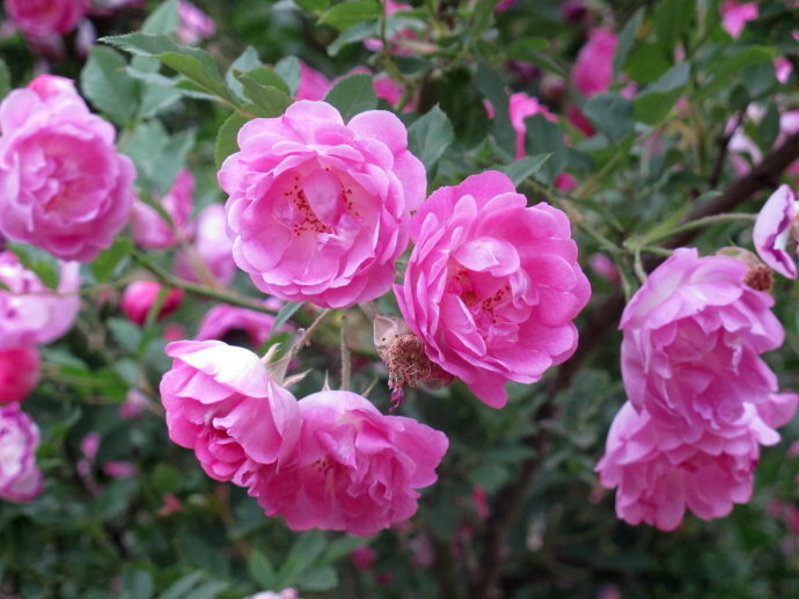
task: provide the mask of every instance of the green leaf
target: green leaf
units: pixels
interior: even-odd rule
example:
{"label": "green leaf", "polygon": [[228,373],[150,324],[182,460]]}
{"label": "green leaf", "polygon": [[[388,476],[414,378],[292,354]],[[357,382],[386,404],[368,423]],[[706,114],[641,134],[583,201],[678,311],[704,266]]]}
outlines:
{"label": "green leaf", "polygon": [[669,58],[673,58],[673,50],[684,34],[689,31],[694,20],[696,4],[695,0],[660,0],[655,6],[654,22],[655,36],[663,54]]}
{"label": "green leaf", "polygon": [[552,184],[557,176],[562,172],[566,161],[566,147],[563,140],[563,132],[557,124],[551,122],[541,114],[537,114],[525,119],[526,131],[525,143],[526,153],[531,157],[543,154],[550,154],[549,159],[539,168],[540,178],[545,184]]}
{"label": "green leaf", "polygon": [[775,55],[774,47],[758,46],[747,46],[733,54],[711,61],[704,70],[711,78],[710,82],[704,80],[697,95],[699,99],[705,98],[733,82],[738,80],[743,70],[750,66],[763,62],[773,62]]}
{"label": "green leaf", "polygon": [[495,9],[500,0],[478,0],[474,10],[470,32],[473,37],[479,37],[491,25]]}
{"label": "green leaf", "polygon": [[90,49],[88,60],[81,73],[80,80],[83,93],[97,108],[109,117],[118,125],[124,126],[131,122],[138,109],[138,97],[139,83],[126,72],[127,63],[123,56],[111,48],[100,46],[95,46]]}
{"label": "green leaf", "polygon": [[91,269],[97,281],[101,283],[109,280],[116,274],[119,268],[130,254],[133,248],[133,243],[130,237],[126,236],[117,236],[114,241],[113,245],[99,254],[91,264]]}
{"label": "green leaf", "polygon": [[492,105],[494,110],[494,118],[492,122],[491,132],[498,145],[511,158],[515,157],[516,133],[511,124],[509,112],[509,99],[505,91],[505,83],[497,72],[481,61],[478,65],[475,81],[477,88]]}
{"label": "green leaf", "polygon": [[0,57],[0,99],[4,98],[8,93],[11,89],[11,78],[9,70],[6,62]]}
{"label": "green leaf", "polygon": [[624,65],[624,72],[637,83],[646,84],[653,83],[659,78],[670,68],[671,64],[669,60],[664,56],[657,44],[650,42],[643,42],[636,45],[629,55]]}
{"label": "green leaf", "polygon": [[322,11],[327,9],[329,4],[329,0],[295,0],[295,3],[304,10],[311,12],[317,12]]}
{"label": "green leaf", "polygon": [[161,62],[191,80],[201,89],[230,103],[235,102],[224,81],[214,60],[207,52],[198,48],[192,48],[178,45],[167,37],[160,35],[152,35],[141,33],[128,34],[101,38],[103,42],[110,44],[135,55],[158,58]]}
{"label": "green leaf", "polygon": [[264,589],[276,589],[276,575],[275,570],[271,562],[266,555],[254,548],[250,553],[248,560],[248,570],[251,577],[258,585]]}
{"label": "green leaf", "polygon": [[12,252],[18,259],[21,265],[35,273],[44,285],[50,289],[57,289],[59,284],[60,274],[60,270],[56,259],[50,254],[43,250],[27,244],[18,243],[14,243],[6,241],[6,248]]}
{"label": "green leaf", "polygon": [[459,67],[450,70],[443,76],[440,87],[440,106],[452,123],[455,134],[455,140],[460,149],[467,150],[484,141],[489,131],[490,125],[482,94],[477,91],[473,73],[469,68]]}
{"label": "green leaf", "polygon": [[235,75],[237,72],[246,73],[263,65],[255,48],[248,46],[233,62],[230,66],[225,76],[225,80],[228,86],[240,99],[245,100],[246,98],[242,84],[237,80]]}
{"label": "green leaf", "polygon": [[[247,73],[235,73],[236,79],[240,81],[248,98],[252,101],[258,110],[254,111],[259,117],[276,117],[282,115],[292,102],[292,98],[287,93],[288,88],[279,76],[266,66]],[[265,85],[254,78],[251,74],[252,72],[262,80],[270,80],[279,84],[280,88],[271,84]],[[267,75],[264,73],[272,73]]]}
{"label": "green leaf", "polygon": [[277,74],[284,80],[288,87],[290,95],[295,96],[298,90],[300,81],[300,60],[293,56],[288,56],[283,58],[276,63],[274,68]]}
{"label": "green leaf", "polygon": [[372,76],[368,74],[359,73],[346,77],[338,82],[325,96],[325,101],[337,108],[341,113],[346,122],[355,115],[359,113],[377,108],[377,101]]}
{"label": "green leaf", "polygon": [[690,73],[690,64],[682,62],[677,64],[666,72],[654,83],[649,86],[633,100],[633,111],[635,120],[652,125],[660,123],[683,92],[688,82]]}
{"label": "green leaf", "polygon": [[277,575],[277,588],[283,588],[300,584],[305,573],[312,568],[326,547],[327,543],[324,533],[318,530],[313,530],[300,535],[292,546],[287,558],[280,568]]}
{"label": "green leaf", "polygon": [[329,25],[342,31],[363,22],[375,20],[379,18],[383,15],[380,4],[374,0],[351,0],[335,5],[320,16],[319,23]]}
{"label": "green leaf", "polygon": [[605,92],[593,96],[585,102],[582,108],[584,114],[598,130],[607,134],[610,139],[617,140],[632,132],[634,128],[632,102],[615,92]]}
{"label": "green leaf", "polygon": [[192,591],[198,583],[200,583],[204,577],[204,573],[196,571],[180,578],[167,588],[159,597],[159,599],[188,599],[188,593]]}
{"label": "green leaf", "polygon": [[331,590],[339,584],[339,579],[336,570],[330,566],[324,566],[312,570],[304,574],[298,584],[299,588],[306,591],[322,592]]}
{"label": "green leaf", "polygon": [[366,544],[364,539],[360,537],[346,536],[334,540],[330,543],[319,561],[319,565],[326,565],[331,564],[348,555],[355,549],[360,546]]}
{"label": "green leaf", "polygon": [[153,577],[149,571],[127,567],[123,569],[120,581],[122,589],[122,593],[121,597],[124,599],[150,599],[153,595],[154,587]]}
{"label": "green leaf", "polygon": [[177,0],[167,0],[159,5],[144,22],[141,28],[141,32],[147,34],[160,34],[165,35],[173,33],[178,27],[180,20]]}
{"label": "green leaf", "polygon": [[154,491],[161,495],[178,492],[182,487],[184,480],[183,474],[175,467],[162,462],[156,465],[152,473],[152,483]]}
{"label": "green leaf", "polygon": [[292,318],[295,313],[305,305],[305,302],[286,302],[277,313],[271,327],[269,334],[270,337]]}
{"label": "green leaf", "polygon": [[780,132],[780,116],[776,103],[772,101],[769,104],[765,114],[758,127],[759,146],[764,153],[768,152],[771,148],[776,140]]}
{"label": "green leaf", "polygon": [[640,8],[636,12],[626,23],[619,34],[617,45],[613,60],[613,67],[614,79],[616,79],[624,66],[631,51],[636,45],[636,39],[644,18],[644,9]]}
{"label": "green leaf", "polygon": [[519,160],[498,169],[506,174],[513,182],[516,187],[529,177],[537,173],[551,157],[552,153],[547,153],[534,156],[526,156]]}
{"label": "green leaf", "polygon": [[178,174],[185,164],[186,155],[194,142],[194,131],[181,132],[170,136],[159,121],[154,120],[140,124],[136,129],[122,151],[131,158],[136,165],[139,185],[149,191],[162,196],[167,193]]}
{"label": "green leaf", "polygon": [[239,150],[237,139],[238,132],[243,125],[250,120],[237,112],[233,112],[225,121],[220,128],[216,138],[215,155],[215,160],[217,168],[221,166],[222,162],[229,156]]}
{"label": "green leaf", "polygon": [[366,22],[364,23],[359,23],[343,31],[334,42],[328,46],[327,51],[329,56],[334,57],[346,46],[353,43],[359,42],[365,39],[375,37],[379,35],[379,30],[378,23],[374,22]]}
{"label": "green leaf", "polygon": [[408,142],[409,150],[422,161],[428,173],[432,172],[437,162],[446,148],[450,146],[454,140],[454,130],[448,116],[436,105],[434,108],[413,123],[408,130]]}

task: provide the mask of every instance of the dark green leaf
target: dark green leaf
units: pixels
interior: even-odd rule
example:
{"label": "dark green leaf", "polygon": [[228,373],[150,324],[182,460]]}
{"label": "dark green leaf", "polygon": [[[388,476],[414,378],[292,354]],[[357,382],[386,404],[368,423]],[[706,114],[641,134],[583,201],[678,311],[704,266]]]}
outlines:
{"label": "dark green leaf", "polygon": [[324,565],[331,564],[348,555],[355,549],[360,546],[365,544],[364,539],[360,537],[347,536],[336,539],[330,543],[319,561],[319,565]]}
{"label": "dark green leaf", "polygon": [[130,237],[126,236],[117,236],[114,241],[113,245],[99,254],[91,264],[91,269],[97,282],[106,282],[116,274],[120,266],[128,258],[133,247],[133,243]]}
{"label": "dark green leaf", "polygon": [[236,73],[246,73],[263,65],[256,50],[252,46],[248,46],[233,62],[230,66],[225,76],[225,80],[228,86],[240,99],[245,100],[246,98],[242,84],[236,78]]}
{"label": "dark green leaf", "polygon": [[239,150],[237,139],[238,132],[243,125],[250,120],[237,112],[234,112],[228,117],[220,128],[216,138],[215,155],[215,159],[217,167],[221,166],[222,162],[229,156]]}
{"label": "dark green leaf", "polygon": [[154,192],[162,197],[167,192],[185,163],[186,154],[194,142],[194,131],[181,132],[170,136],[159,121],[155,120],[143,123],[137,127],[124,149],[124,153],[133,159],[136,166],[139,185],[149,192]]}
{"label": "dark green leaf", "polygon": [[380,4],[374,0],[350,0],[336,5],[331,8],[321,15],[319,22],[336,28],[342,31],[363,22],[375,20],[383,15]]}
{"label": "dark green leaf", "polygon": [[557,176],[562,172],[566,159],[566,147],[563,141],[563,132],[557,124],[551,122],[541,114],[537,114],[525,119],[526,131],[525,146],[527,154],[532,157],[543,154],[551,155],[542,166],[539,171],[541,180],[547,184],[552,184]]}
{"label": "dark green leaf", "polygon": [[286,560],[280,568],[277,574],[277,588],[284,588],[290,586],[296,586],[302,582],[303,575],[314,566],[327,545],[324,533],[318,529],[301,534],[293,544]]}
{"label": "dark green leaf", "polygon": [[505,90],[505,83],[496,71],[483,62],[479,62],[475,80],[478,89],[492,105],[494,110],[491,132],[499,147],[504,150],[509,157],[515,157],[516,133],[511,124],[509,112],[509,100]]}
{"label": "dark green leaf", "polygon": [[268,557],[257,549],[253,549],[250,553],[248,560],[248,570],[251,577],[258,585],[264,589],[276,589],[276,575],[274,567]]}
{"label": "dark green leaf", "polygon": [[311,12],[317,12],[321,11],[326,10],[329,4],[329,0],[295,0],[296,4],[306,11]]}
{"label": "dark green leaf", "polygon": [[275,70],[286,83],[289,89],[289,93],[293,96],[295,96],[298,90],[300,81],[300,62],[295,56],[289,56],[283,58],[275,64]]}
{"label": "dark green leaf", "polygon": [[278,312],[272,324],[269,334],[270,337],[292,318],[295,313],[305,305],[305,302],[286,302]]}
{"label": "dark green leaf", "polygon": [[474,37],[478,37],[491,26],[494,10],[500,0],[478,0],[474,10],[470,32]]}
{"label": "dark green leaf", "polygon": [[[292,99],[287,92],[272,85],[264,85],[256,80],[249,74],[236,73],[236,77],[241,83],[247,96],[258,110],[254,111],[257,116],[262,117],[276,117],[282,115],[288,106],[292,103]],[[287,89],[286,84],[273,72],[275,80],[285,89]],[[260,74],[261,78],[266,79],[263,73],[266,72],[267,67],[254,71]]]}
{"label": "dark green leaf", "polygon": [[685,33],[689,31],[694,20],[696,4],[695,0],[660,0],[656,5],[654,20],[655,35],[663,55],[671,58],[675,47]]}
{"label": "dark green leaf", "polygon": [[9,70],[7,65],[5,61],[0,57],[0,99],[4,98],[7,95],[11,88],[11,79]]}
{"label": "dark green leaf", "polygon": [[582,107],[584,114],[598,130],[607,134],[610,139],[618,140],[634,130],[634,122],[632,116],[632,105],[630,101],[615,92],[606,92],[592,96]]}
{"label": "dark green leaf", "polygon": [[614,79],[617,78],[623,67],[626,63],[631,50],[636,46],[636,39],[644,18],[644,9],[640,8],[636,12],[626,23],[619,34],[617,45],[613,60],[613,67]]}
{"label": "dark green leaf", "polygon": [[452,124],[446,115],[437,105],[426,114],[414,122],[408,130],[408,143],[410,151],[421,160],[428,172],[432,172],[437,162],[445,149],[451,145],[454,139],[454,133]]}
{"label": "dark green leaf", "polygon": [[346,122],[355,115],[359,113],[377,108],[377,101],[372,76],[368,74],[359,73],[346,77],[338,82],[326,95],[325,101],[337,108],[341,113]]}
{"label": "dark green leaf", "polygon": [[127,64],[123,56],[111,48],[100,46],[95,46],[90,49],[88,60],[81,73],[81,87],[84,94],[98,109],[110,117],[116,123],[124,127],[130,122],[137,111],[139,83],[126,72]]}
{"label": "dark green leaf", "polygon": [[482,94],[477,91],[473,72],[465,67],[458,67],[447,72],[442,79],[440,87],[440,106],[449,118],[452,124],[457,144],[463,150],[469,149],[484,141],[489,131],[490,125]]}
{"label": "dark green leaf", "polygon": [[333,43],[328,46],[327,50],[328,56],[336,56],[342,48],[352,43],[359,42],[365,39],[379,35],[379,28],[376,22],[360,23],[344,30]]}
{"label": "dark green leaf", "polygon": [[182,577],[169,586],[165,592],[159,595],[159,599],[189,599],[189,594],[195,587],[199,583],[203,580],[204,576],[203,572],[194,572]]}
{"label": "dark green leaf", "polygon": [[775,102],[770,102],[765,114],[758,127],[759,146],[765,154],[770,150],[777,138],[780,132],[780,116],[779,111]]}
{"label": "dark green leaf", "polygon": [[303,590],[319,592],[328,591],[336,587],[339,582],[338,576],[335,569],[330,566],[325,566],[311,570],[304,574],[298,584],[299,588]]}
{"label": "dark green leaf", "polygon": [[624,72],[634,81],[638,83],[645,84],[653,83],[659,78],[670,68],[671,64],[661,51],[660,47],[653,43],[649,42],[643,42],[636,45],[629,54],[624,66]]}
{"label": "dark green leaf", "polygon": [[145,570],[126,567],[122,572],[121,578],[122,596],[123,599],[150,599],[154,591],[154,585],[152,576],[149,572]]}
{"label": "dark green leaf", "polygon": [[177,0],[167,0],[159,5],[144,22],[141,28],[141,32],[146,34],[167,35],[173,33],[177,28],[180,23]]}
{"label": "dark green leaf", "polygon": [[633,100],[633,109],[635,120],[652,125],[656,125],[664,118],[683,92],[688,82],[690,71],[690,64],[682,62],[676,65],[670,69],[654,83],[648,87]]}
{"label": "dark green leaf", "polygon": [[773,62],[775,55],[774,47],[758,46],[747,46],[730,55],[725,56],[713,61],[707,66],[706,71],[711,78],[709,82],[704,80],[698,94],[698,98],[705,98],[740,78],[742,71],[748,67],[763,62]]}
{"label": "dark green leaf", "polygon": [[533,156],[526,156],[519,160],[498,169],[505,173],[513,182],[517,186],[529,177],[537,173],[551,157],[550,153]]}

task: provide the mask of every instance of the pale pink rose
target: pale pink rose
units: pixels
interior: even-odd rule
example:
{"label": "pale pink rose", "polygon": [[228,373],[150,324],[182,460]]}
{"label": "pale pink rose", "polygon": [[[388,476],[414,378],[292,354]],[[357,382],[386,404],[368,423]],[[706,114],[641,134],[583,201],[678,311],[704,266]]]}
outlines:
{"label": "pale pink rose", "polygon": [[13,403],[6,406],[0,406],[0,499],[16,502],[27,502],[39,495],[42,489],[43,477],[36,464],[36,453],[40,440],[39,429],[31,417],[20,410],[19,403]]}
{"label": "pale pink rose", "polygon": [[[195,340],[208,340],[215,339],[222,340],[229,335],[239,333],[245,333],[251,347],[259,349],[268,339],[275,319],[273,315],[230,305],[224,304],[211,308],[206,314],[201,322]],[[270,308],[279,309],[282,304],[272,299],[264,303]],[[280,330],[286,330],[285,326]]]}
{"label": "pale pink rose", "polygon": [[161,399],[165,409],[170,439],[177,444],[194,450],[205,472],[212,478],[245,486],[251,483],[253,472],[262,465],[275,464],[280,473],[285,456],[291,454],[298,437],[300,425],[299,412],[294,396],[271,379],[257,355],[241,347],[230,346],[218,341],[180,341],[168,344],[165,353],[174,359],[172,369],[165,373],[160,384]]}
{"label": "pale pink rose", "polygon": [[232,252],[232,241],[227,232],[225,209],[221,204],[215,203],[206,207],[201,211],[193,225],[194,235],[191,241],[191,251],[180,250],[175,258],[174,269],[176,274],[187,281],[204,282],[201,270],[204,266],[211,273],[218,283],[224,287],[230,284],[235,276],[236,268]]}
{"label": "pale pink rose", "polygon": [[185,45],[196,45],[205,39],[213,36],[216,32],[216,28],[215,21],[209,16],[195,5],[187,0],[178,0],[178,9],[179,23],[176,32],[177,37],[180,42]]}
{"label": "pale pink rose", "polygon": [[748,287],[744,282],[749,267],[742,261],[726,256],[699,257],[694,248],[680,248],[653,272],[627,305],[621,319],[623,338],[621,353],[623,381],[629,400],[638,410],[646,409],[660,427],[671,426],[685,443],[692,443],[709,432],[722,436],[737,428],[740,420],[750,407],[768,402],[777,390],[776,376],[763,360],[760,354],[781,346],[785,331],[770,309],[775,302],[768,293]]}
{"label": "pale pink rose", "polygon": [[415,490],[433,484],[437,478],[435,470],[448,446],[446,435],[408,418],[382,415],[366,398],[347,391],[323,391],[298,401],[302,421],[300,437],[293,454],[283,464],[260,468],[256,482],[248,492],[256,497],[268,515],[281,514],[292,531],[316,528],[347,531],[352,534],[364,536],[374,534],[396,522],[405,521],[416,512],[419,493]]}
{"label": "pale pink rose", "polygon": [[530,207],[507,176],[494,170],[466,178],[459,186],[438,188],[415,214],[411,233],[415,246],[408,263],[403,286],[394,286],[400,310],[412,331],[423,340],[428,358],[449,373],[462,379],[483,402],[498,409],[506,405],[505,382],[510,380],[525,383],[537,382],[548,368],[568,360],[577,346],[577,330],[572,321],[589,300],[590,286],[577,261],[577,247],[571,236],[569,219],[563,212],[543,202]]}
{"label": "pale pink rose", "polygon": [[557,122],[557,117],[551,113],[547,106],[539,102],[537,98],[529,96],[523,92],[518,92],[511,95],[509,99],[509,114],[512,125],[516,133],[516,154],[515,158],[518,160],[526,155],[525,145],[526,129],[525,119],[536,114],[541,114],[548,120],[552,122]]}
{"label": "pale pink rose", "polygon": [[76,292],[80,286],[79,264],[75,262],[60,262],[60,280],[57,290],[51,290],[42,283],[35,273],[23,267],[11,251],[0,252],[0,280],[8,290],[0,288],[0,349],[44,344],[52,342],[66,333],[72,326],[79,310],[80,302]]}
{"label": "pale pink rose", "polygon": [[779,57],[774,60],[775,76],[780,83],[786,83],[793,71],[793,67],[791,61],[785,57]]}
{"label": "pale pink rose", "polygon": [[[128,285],[121,299],[121,307],[126,316],[132,321],[140,326],[144,325],[151,309],[156,302],[162,289],[161,285],[153,281],[145,280],[138,280]],[[182,302],[183,294],[182,288],[171,288],[168,292],[157,316],[157,321],[177,310]]]}
{"label": "pale pink rose", "polygon": [[40,375],[40,361],[39,352],[35,347],[22,347],[0,349],[0,403],[22,402],[38,384]]}
{"label": "pale pink rose", "polygon": [[219,173],[219,183],[230,196],[226,206],[236,264],[250,275],[258,289],[287,301],[309,300],[323,307],[344,308],[379,297],[389,290],[394,278],[394,263],[407,246],[411,210],[417,209],[424,199],[426,180],[424,166],[407,150],[407,131],[397,116],[385,111],[368,111],[354,116],[346,126],[337,110],[324,102],[298,101],[291,105],[282,117],[251,119],[239,132],[238,141],[241,151],[227,158]]}
{"label": "pale pink rose", "polygon": [[719,7],[722,19],[722,27],[726,31],[734,38],[738,38],[743,31],[747,22],[757,19],[759,12],[758,6],[756,2],[740,3],[734,0],[725,0]]}
{"label": "pale pink rose", "polygon": [[601,253],[593,253],[588,259],[588,264],[593,272],[599,276],[613,283],[619,283],[621,279],[619,271],[616,265],[608,255]]}
{"label": "pale pink rose", "polygon": [[36,37],[67,33],[73,30],[86,13],[89,6],[89,0],[4,0],[4,7],[7,15],[26,36]]}
{"label": "pale pink rose", "polygon": [[362,545],[355,548],[350,554],[350,559],[354,566],[361,570],[370,570],[374,564],[377,557],[376,551],[367,545]]}
{"label": "pale pink rose", "polygon": [[137,199],[134,202],[131,220],[133,238],[136,244],[145,249],[163,249],[171,247],[178,243],[181,238],[188,238],[191,233],[188,222],[193,206],[194,178],[188,170],[184,169],[178,175],[172,186],[165,196],[160,199],[160,204],[172,219],[176,231],[162,218],[154,208]]}
{"label": "pale pink rose", "polygon": [[296,96],[296,100],[323,100],[334,84],[322,73],[314,69],[303,62],[299,62],[300,76],[299,84]]}
{"label": "pale pink rose", "polygon": [[115,132],[112,125],[90,112],[84,101],[76,92],[72,80],[41,74],[27,88],[13,90],[0,105],[0,229],[6,237],[41,247],[59,258],[87,262],[112,243],[129,218],[133,197],[132,185],[136,170],[129,158],[117,153],[114,146]]}
{"label": "pale pink rose", "polygon": [[602,29],[594,29],[589,35],[588,41],[579,52],[571,73],[574,86],[583,96],[588,97],[608,90],[613,80],[613,70],[612,65],[617,43],[617,36],[613,31]]}
{"label": "pale pink rose", "polygon": [[796,229],[797,203],[795,195],[788,185],[782,184],[768,199],[759,212],[753,231],[753,242],[758,255],[765,264],[777,272],[788,278],[795,279],[797,275],[796,265],[793,257],[796,253],[797,245],[796,241],[797,233]]}
{"label": "pale pink rose", "polygon": [[297,589],[292,588],[288,588],[278,592],[265,591],[245,597],[244,599],[300,599]]}

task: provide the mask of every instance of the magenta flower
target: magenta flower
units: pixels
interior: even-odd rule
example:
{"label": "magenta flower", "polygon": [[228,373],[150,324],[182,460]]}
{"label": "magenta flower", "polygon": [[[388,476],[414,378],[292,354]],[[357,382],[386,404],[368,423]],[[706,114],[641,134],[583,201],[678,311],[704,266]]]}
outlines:
{"label": "magenta flower", "polygon": [[637,409],[646,411],[662,426],[671,426],[685,443],[693,443],[707,433],[724,436],[729,429],[735,429],[750,405],[756,407],[766,402],[777,389],[776,377],[760,355],[780,346],[785,335],[782,326],[770,310],[775,300],[767,293],[750,288],[743,283],[749,266],[735,258],[720,256],[699,257],[695,249],[681,248],[655,270],[627,305],[621,320],[623,339],[621,351],[623,381],[629,400]]}
{"label": "magenta flower", "polygon": [[324,102],[299,101],[291,105],[282,117],[254,119],[243,126],[237,138],[241,151],[227,158],[219,173],[219,183],[230,196],[226,206],[236,264],[249,274],[259,290],[288,301],[311,301],[324,307],[345,308],[383,295],[393,284],[395,259],[407,248],[410,211],[417,208],[425,197],[426,177],[422,163],[407,150],[407,130],[396,116],[386,111],[368,111],[354,116],[346,126],[337,110]]}
{"label": "magenta flower", "polygon": [[115,131],[111,125],[90,111],[70,80],[49,75],[40,75],[27,88],[11,91],[0,106],[0,232],[12,240],[30,243],[66,260],[91,261],[103,249],[109,247],[128,220],[133,198],[132,185],[136,172],[130,159],[117,153],[114,146]]}
{"label": "magenta flower", "polygon": [[546,105],[540,103],[537,98],[529,96],[523,92],[518,92],[511,95],[509,99],[509,114],[512,125],[516,133],[516,160],[523,158],[526,154],[525,146],[526,128],[525,119],[536,114],[541,114],[548,120],[552,122],[557,122],[557,117],[549,111]]}
{"label": "magenta flower", "polygon": [[22,266],[14,254],[9,251],[0,252],[0,280],[8,290],[0,288],[0,349],[46,344],[59,338],[71,328],[79,311],[80,301],[75,293],[80,286],[79,264],[75,262],[60,263],[60,282],[57,291],[49,290],[35,274]]}
{"label": "magenta flower", "polygon": [[0,406],[0,499],[16,502],[27,502],[39,495],[42,490],[43,476],[36,464],[36,453],[40,440],[39,429],[31,417],[20,410],[19,403],[13,403],[6,406]]}
{"label": "magenta flower", "polygon": [[89,0],[4,0],[4,7],[7,15],[26,36],[37,37],[67,33],[73,30],[88,11],[89,5]]}
{"label": "magenta flower", "polygon": [[[797,202],[794,194],[788,185],[782,184],[768,199],[759,212],[753,231],[753,243],[759,256],[767,266],[786,277],[794,279],[798,276],[792,253],[796,253],[796,241],[795,222],[797,210]],[[788,252],[789,246],[792,251]]]}
{"label": "magenta flower", "polygon": [[588,41],[579,52],[571,73],[574,86],[583,96],[588,97],[608,90],[613,80],[613,70],[612,65],[617,43],[617,36],[613,31],[602,29],[594,29],[589,35]]}
{"label": "magenta flower", "polygon": [[756,2],[739,3],[735,0],[725,0],[719,8],[722,18],[722,27],[726,31],[734,38],[738,38],[743,31],[747,22],[757,19],[759,12],[758,6]]}
{"label": "magenta flower", "polygon": [[235,276],[236,266],[233,259],[232,248],[232,242],[227,233],[225,211],[223,205],[214,203],[204,208],[191,226],[194,230],[191,242],[191,251],[180,250],[175,259],[174,268],[177,275],[188,281],[208,283],[203,280],[203,272],[207,269],[219,284],[224,287],[230,284]]}
{"label": "magenta flower", "polygon": [[181,238],[188,238],[191,233],[188,222],[193,206],[194,178],[188,170],[184,169],[180,172],[171,188],[160,202],[165,211],[169,214],[178,233],[162,218],[154,208],[137,199],[134,201],[131,219],[131,225],[134,242],[139,246],[146,249],[163,249],[171,247],[178,243]]}
{"label": "magenta flower", "polygon": [[195,5],[187,0],[178,0],[178,10],[179,22],[176,34],[180,42],[185,45],[195,45],[199,43],[204,39],[211,37],[216,33],[216,28],[215,21],[209,16]]}
{"label": "magenta flower", "polygon": [[296,100],[323,100],[332,87],[332,82],[322,73],[314,69],[303,62],[299,62],[300,77],[299,84],[296,95]]}
{"label": "magenta flower", "polygon": [[297,403],[293,395],[273,382],[257,355],[243,348],[230,346],[218,341],[179,341],[167,345],[166,354],[174,359],[172,369],[165,373],[160,384],[161,399],[165,409],[170,439],[177,444],[194,450],[205,472],[212,478],[245,486],[250,483],[254,471],[262,465],[282,463],[296,442],[300,425]]}
{"label": "magenta flower", "polygon": [[543,202],[528,208],[526,196],[517,193],[510,179],[502,173],[491,171],[466,178],[459,186],[438,188],[415,214],[411,233],[415,246],[408,264],[403,285],[394,287],[400,309],[411,330],[423,340],[428,358],[449,373],[462,379],[482,401],[498,409],[506,404],[505,382],[511,380],[526,383],[537,382],[548,368],[569,359],[577,345],[577,330],[572,321],[589,300],[590,286],[577,261],[577,247],[571,236],[569,220],[563,212]]}
{"label": "magenta flower", "polygon": [[22,347],[0,349],[0,404],[23,401],[38,383],[39,379],[40,360],[39,353],[35,347]]}
{"label": "magenta flower", "polygon": [[[207,340],[216,339],[220,340],[233,333],[241,332],[245,333],[252,347],[257,348],[261,347],[268,339],[275,319],[273,315],[244,308],[223,304],[211,308],[206,314],[201,322],[196,336],[196,340]],[[271,308],[279,309],[282,304],[276,300],[268,300],[265,304]],[[285,326],[279,330],[286,330]]]}
{"label": "magenta flower", "polygon": [[[145,280],[139,280],[133,282],[126,288],[121,300],[121,307],[126,316],[132,321],[140,326],[144,325],[151,309],[156,302],[163,286],[153,281]],[[179,308],[182,302],[183,294],[182,289],[173,288],[168,291],[157,316],[157,320],[162,319]]]}
{"label": "magenta flower", "polygon": [[298,401],[302,421],[300,437],[292,455],[283,463],[259,469],[258,479],[249,492],[256,497],[268,515],[281,514],[292,531],[319,528],[330,530],[345,530],[354,535],[372,535],[392,524],[407,520],[416,512],[419,493],[415,490],[433,484],[437,478],[435,470],[448,447],[446,435],[408,418],[382,415],[366,398],[347,391],[323,391]]}

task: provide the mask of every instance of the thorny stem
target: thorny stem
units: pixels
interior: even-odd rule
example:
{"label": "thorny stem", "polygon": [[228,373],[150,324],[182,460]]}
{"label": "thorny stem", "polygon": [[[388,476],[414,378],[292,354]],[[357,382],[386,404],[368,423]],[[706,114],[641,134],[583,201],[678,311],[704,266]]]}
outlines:
{"label": "thorny stem", "polygon": [[341,364],[341,377],[340,388],[343,390],[349,390],[351,385],[351,352],[349,346],[349,331],[346,320],[346,313],[343,313],[341,320],[340,342]]}

